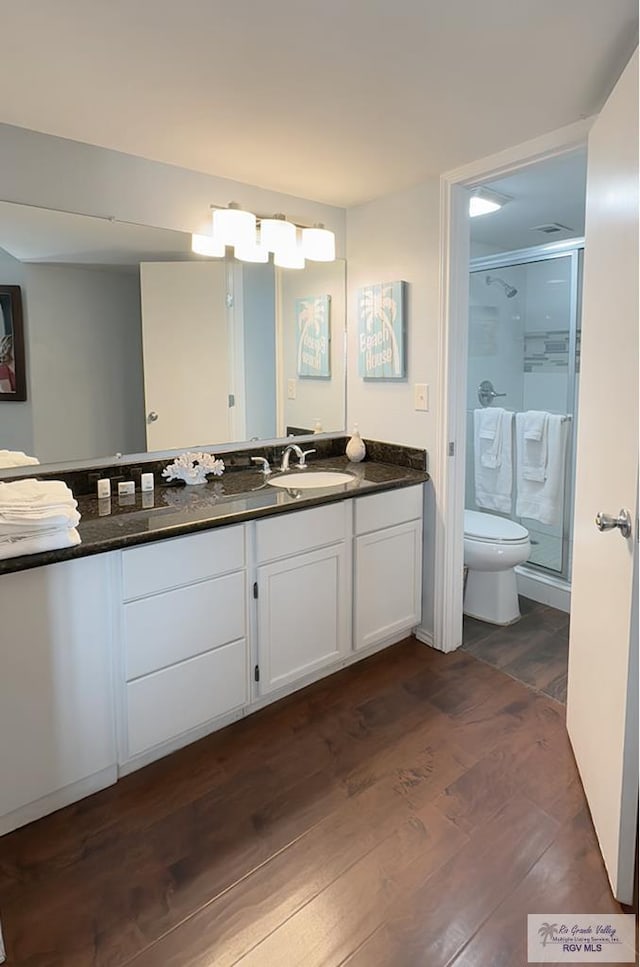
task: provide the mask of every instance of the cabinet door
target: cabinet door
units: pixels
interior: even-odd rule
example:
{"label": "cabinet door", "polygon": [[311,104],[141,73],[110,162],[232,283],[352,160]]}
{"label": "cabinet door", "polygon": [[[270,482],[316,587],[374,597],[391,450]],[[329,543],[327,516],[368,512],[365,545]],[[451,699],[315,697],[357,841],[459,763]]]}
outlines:
{"label": "cabinet door", "polygon": [[260,693],[265,694],[302,678],[334,662],[349,652],[349,640],[351,587],[347,546],[343,543],[258,567],[258,657],[260,672]]}
{"label": "cabinet door", "polygon": [[355,542],[354,647],[361,650],[418,624],[421,616],[421,596],[422,522],[418,520],[358,537]]}
{"label": "cabinet door", "polygon": [[[5,575],[0,583],[0,613],[3,619],[0,634],[0,834],[29,819],[33,819],[115,780],[116,749],[113,707],[110,584],[110,556],[105,554]],[[46,806],[45,798],[58,795],[54,805]],[[111,768],[114,776],[100,780]],[[15,812],[29,807],[29,814]]]}

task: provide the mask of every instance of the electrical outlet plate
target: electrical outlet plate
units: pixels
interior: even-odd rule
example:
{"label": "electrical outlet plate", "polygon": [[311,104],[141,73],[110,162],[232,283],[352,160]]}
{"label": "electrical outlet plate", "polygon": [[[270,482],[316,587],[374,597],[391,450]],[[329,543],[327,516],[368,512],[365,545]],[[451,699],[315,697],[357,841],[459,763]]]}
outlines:
{"label": "electrical outlet plate", "polygon": [[296,379],[288,379],[287,384],[287,396],[289,400],[296,400]]}
{"label": "electrical outlet plate", "polygon": [[427,384],[422,384],[416,383],[414,386],[414,407],[416,411],[428,411],[429,407],[429,388]]}

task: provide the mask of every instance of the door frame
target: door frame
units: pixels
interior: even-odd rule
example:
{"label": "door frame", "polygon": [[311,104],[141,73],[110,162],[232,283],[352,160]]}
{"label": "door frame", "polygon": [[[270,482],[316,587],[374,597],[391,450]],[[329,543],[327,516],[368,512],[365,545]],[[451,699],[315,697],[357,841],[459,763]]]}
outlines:
{"label": "door frame", "polygon": [[596,118],[592,116],[454,170],[444,173],[440,180],[440,305],[438,339],[438,371],[441,375],[438,398],[438,422],[433,472],[436,498],[434,577],[434,624],[432,646],[444,652],[453,651],[462,644],[464,509],[465,484],[466,392],[467,366],[468,314],[468,289],[470,234],[468,211],[468,189],[541,161],[562,155],[586,144],[589,130]]}

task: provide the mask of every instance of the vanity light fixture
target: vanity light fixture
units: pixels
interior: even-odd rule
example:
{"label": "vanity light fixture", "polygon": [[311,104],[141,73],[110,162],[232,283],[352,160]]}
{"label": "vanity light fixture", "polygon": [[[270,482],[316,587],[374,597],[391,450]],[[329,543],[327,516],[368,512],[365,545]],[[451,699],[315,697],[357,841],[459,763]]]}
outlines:
{"label": "vanity light fixture", "polygon": [[474,217],[495,212],[502,208],[507,202],[511,200],[510,196],[504,195],[486,188],[481,187],[472,190],[471,196],[469,202],[469,217]]}
{"label": "vanity light fixture", "polygon": [[192,235],[192,249],[195,253],[212,257],[223,257],[227,247],[233,247],[235,257],[242,261],[256,263],[267,263],[272,252],[274,265],[284,268],[301,269],[305,267],[305,259],[320,262],[335,261],[335,234],[319,223],[311,227],[298,225],[290,221],[281,213],[271,217],[257,216],[243,209],[235,202],[231,202],[227,208],[212,205],[212,235]]}

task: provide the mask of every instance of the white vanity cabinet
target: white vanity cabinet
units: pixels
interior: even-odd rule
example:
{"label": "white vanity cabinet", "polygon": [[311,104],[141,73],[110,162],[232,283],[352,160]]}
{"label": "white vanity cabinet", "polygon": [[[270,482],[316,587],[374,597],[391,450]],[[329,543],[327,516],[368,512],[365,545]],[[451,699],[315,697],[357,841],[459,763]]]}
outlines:
{"label": "white vanity cabinet", "polygon": [[352,501],[338,503],[259,521],[255,524],[256,574],[254,594],[257,598],[257,665],[256,676],[259,680],[259,695],[265,695],[313,675],[321,669],[335,664],[351,652],[351,561]]}
{"label": "white vanity cabinet", "polygon": [[112,662],[113,657],[111,583],[113,555],[105,554],[2,575],[0,592],[0,835],[117,781]]}
{"label": "white vanity cabinet", "polygon": [[121,675],[125,690],[121,697],[120,762],[122,773],[186,743],[217,726],[221,719],[244,707],[248,700],[247,586],[245,526],[231,526],[128,549],[122,552]]}
{"label": "white vanity cabinet", "polygon": [[355,499],[354,534],[354,620],[353,645],[356,650],[365,649],[386,641],[397,640],[402,633],[407,633],[419,623],[421,615],[421,587],[423,486],[410,487]]}

